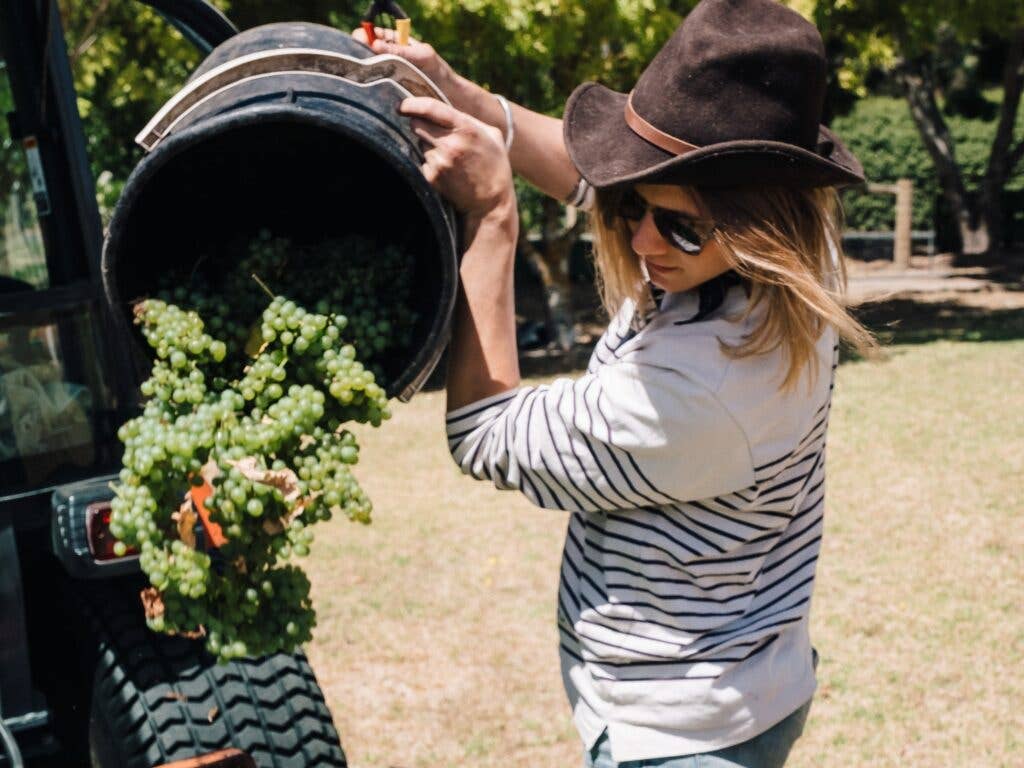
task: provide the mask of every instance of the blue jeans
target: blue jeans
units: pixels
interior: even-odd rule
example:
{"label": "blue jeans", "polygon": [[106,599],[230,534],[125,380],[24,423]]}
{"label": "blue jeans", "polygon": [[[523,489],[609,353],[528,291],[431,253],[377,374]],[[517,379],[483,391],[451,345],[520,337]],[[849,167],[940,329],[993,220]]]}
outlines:
{"label": "blue jeans", "polygon": [[607,733],[603,734],[591,750],[584,754],[584,768],[782,768],[793,745],[802,732],[811,705],[809,701],[796,711],[768,730],[750,740],[716,751],[692,755],[615,763],[612,759]]}

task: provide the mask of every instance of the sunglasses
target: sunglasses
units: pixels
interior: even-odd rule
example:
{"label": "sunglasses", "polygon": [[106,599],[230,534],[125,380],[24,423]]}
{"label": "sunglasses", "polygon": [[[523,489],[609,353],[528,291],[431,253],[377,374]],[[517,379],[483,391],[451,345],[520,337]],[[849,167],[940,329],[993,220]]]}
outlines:
{"label": "sunglasses", "polygon": [[706,220],[697,220],[684,213],[650,205],[634,188],[623,192],[615,209],[617,215],[628,222],[639,223],[650,209],[656,227],[661,236],[674,247],[685,253],[693,255],[700,253],[706,243],[710,239],[716,228],[713,222]]}

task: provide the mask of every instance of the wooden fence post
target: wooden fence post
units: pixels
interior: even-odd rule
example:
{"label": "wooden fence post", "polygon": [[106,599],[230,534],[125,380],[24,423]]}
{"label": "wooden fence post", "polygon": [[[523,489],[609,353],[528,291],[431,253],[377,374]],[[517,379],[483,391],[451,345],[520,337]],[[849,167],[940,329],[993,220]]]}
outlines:
{"label": "wooden fence post", "polygon": [[896,184],[896,206],[894,248],[894,266],[899,269],[909,269],[912,246],[913,180],[909,179],[899,179]]}

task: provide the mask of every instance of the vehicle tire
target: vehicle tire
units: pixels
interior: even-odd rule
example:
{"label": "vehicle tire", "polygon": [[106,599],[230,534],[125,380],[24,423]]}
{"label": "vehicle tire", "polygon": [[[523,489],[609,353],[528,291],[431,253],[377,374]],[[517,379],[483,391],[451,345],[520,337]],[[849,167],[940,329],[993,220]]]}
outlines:
{"label": "vehicle tire", "polygon": [[136,592],[92,603],[92,617],[98,646],[89,725],[90,757],[93,768],[147,768],[233,746],[251,755],[260,768],[345,768],[347,764],[333,722],[314,674],[303,653],[277,654],[218,665],[198,641],[156,634],[147,629]]}

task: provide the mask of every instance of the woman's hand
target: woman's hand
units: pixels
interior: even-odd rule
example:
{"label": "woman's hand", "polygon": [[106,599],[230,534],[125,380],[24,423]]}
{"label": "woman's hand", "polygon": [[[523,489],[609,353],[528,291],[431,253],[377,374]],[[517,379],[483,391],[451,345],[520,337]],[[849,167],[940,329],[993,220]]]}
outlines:
{"label": "woman's hand", "polygon": [[449,410],[517,386],[520,380],[516,347],[513,276],[518,220],[510,163],[499,130],[438,100],[427,97],[411,97],[402,102],[400,112],[411,117],[411,126],[426,149],[422,170],[426,180],[464,214],[459,293],[452,324],[447,385]]}
{"label": "woman's hand", "polygon": [[[516,138],[509,157],[514,170],[543,192],[559,200],[564,200],[576,187],[579,175],[572,163],[564,146],[562,124],[560,120],[511,104]],[[376,39],[371,47],[375,54],[392,54],[403,58],[419,68],[439,87],[455,108],[503,131],[507,130],[505,112],[492,93],[456,73],[431,45],[411,38],[408,46],[394,43],[395,30],[376,27]],[[361,28],[353,31],[352,37],[366,45],[366,32]]]}
{"label": "woman's hand", "polygon": [[[457,75],[450,66],[435,50],[430,44],[422,42],[410,37],[408,45],[400,45],[394,41],[395,30],[387,28],[375,27],[376,39],[370,47],[375,54],[392,54],[404,58],[422,71],[451,99]],[[352,37],[365,45],[367,41],[366,32],[360,27],[352,32]]]}
{"label": "woman's hand", "polygon": [[427,97],[411,97],[404,100],[400,108],[401,113],[410,117],[411,128],[421,139],[425,152],[422,170],[426,179],[464,215],[481,218],[495,212],[513,216],[516,208],[511,168],[500,130],[437,100]]}

